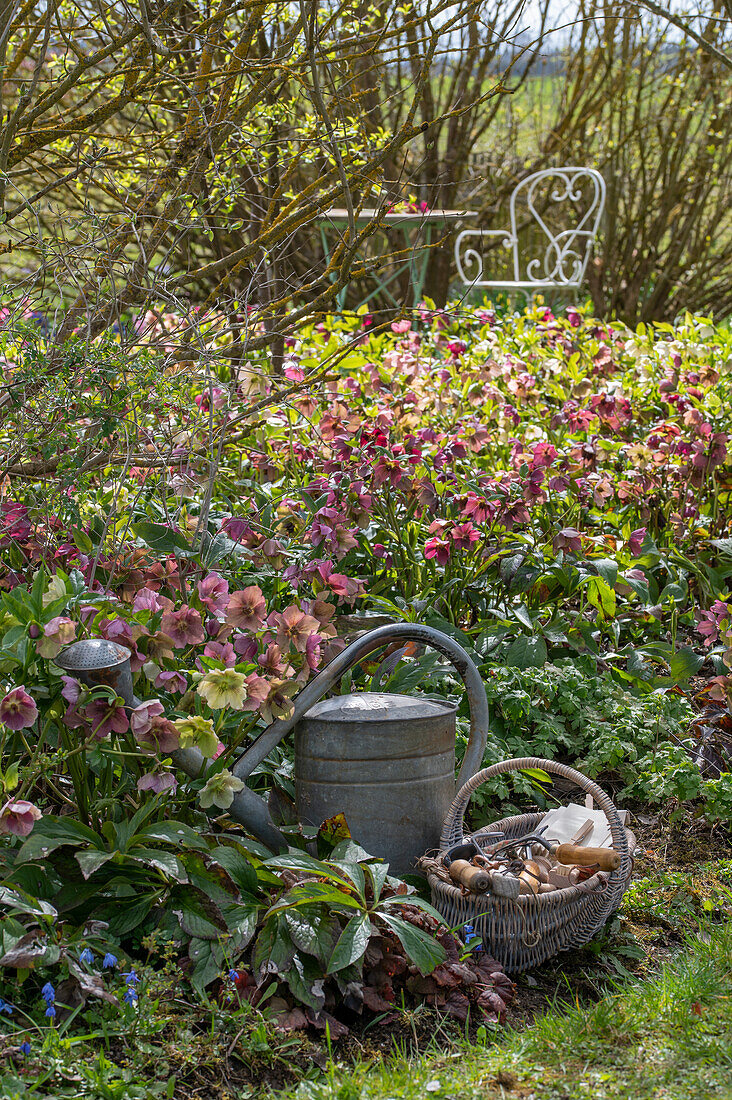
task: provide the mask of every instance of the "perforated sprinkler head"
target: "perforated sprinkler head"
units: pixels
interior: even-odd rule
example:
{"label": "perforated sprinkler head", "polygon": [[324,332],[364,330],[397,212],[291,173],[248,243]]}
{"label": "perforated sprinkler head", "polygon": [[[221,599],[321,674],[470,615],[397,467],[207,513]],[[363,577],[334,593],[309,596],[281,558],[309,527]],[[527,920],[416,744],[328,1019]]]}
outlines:
{"label": "perforated sprinkler head", "polygon": [[133,690],[130,660],[131,654],[130,650],[115,642],[98,638],[77,641],[66,647],[55,660],[57,666],[90,687],[103,686],[111,687],[129,706],[133,705]]}

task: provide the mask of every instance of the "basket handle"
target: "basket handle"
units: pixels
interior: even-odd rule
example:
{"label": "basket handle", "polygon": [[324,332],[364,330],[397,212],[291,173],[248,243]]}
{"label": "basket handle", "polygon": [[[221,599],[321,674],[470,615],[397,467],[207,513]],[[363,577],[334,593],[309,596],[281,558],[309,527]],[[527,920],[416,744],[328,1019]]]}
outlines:
{"label": "basket handle", "polygon": [[575,769],[557,762],[538,758],[516,758],[502,761],[483,769],[474,775],[460,788],[451,805],[443,823],[439,847],[444,851],[453,845],[462,842],[464,833],[464,814],[471,796],[477,788],[489,780],[504,773],[532,768],[555,774],[572,782],[591,797],[604,812],[608,820],[615,850],[621,854],[621,864],[619,869],[612,872],[611,877],[626,878],[630,868],[630,856],[625,829],[615,806],[607,794],[594,782]]}

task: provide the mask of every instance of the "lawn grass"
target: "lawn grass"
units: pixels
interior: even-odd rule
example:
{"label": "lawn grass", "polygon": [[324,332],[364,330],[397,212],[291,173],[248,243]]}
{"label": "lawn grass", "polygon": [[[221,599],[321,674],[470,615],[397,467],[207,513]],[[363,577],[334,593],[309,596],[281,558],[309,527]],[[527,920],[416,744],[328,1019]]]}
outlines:
{"label": "lawn grass", "polygon": [[591,1007],[559,1006],[536,1020],[532,1026],[508,1036],[479,1030],[477,1042],[464,1042],[447,1052],[439,1049],[439,1037],[431,1049],[416,1060],[397,1054],[387,1059],[344,1066],[330,1062],[323,1083],[304,1083],[282,1095],[300,1100],[423,1100],[430,1096],[463,1100],[515,1097],[570,1100],[582,1098],[624,1100],[732,1098],[732,925],[712,926],[689,940],[687,949],[664,966],[658,977],[624,985]]}

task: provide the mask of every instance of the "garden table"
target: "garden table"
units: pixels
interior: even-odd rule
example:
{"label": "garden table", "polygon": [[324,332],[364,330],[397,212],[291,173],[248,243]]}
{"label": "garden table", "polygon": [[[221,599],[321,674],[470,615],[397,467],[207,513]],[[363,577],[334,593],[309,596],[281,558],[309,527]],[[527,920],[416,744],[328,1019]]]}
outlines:
{"label": "garden table", "polygon": [[[384,259],[377,257],[366,261],[368,272],[376,285],[357,305],[364,305],[378,293],[385,293],[398,308],[402,305],[388,288],[403,272],[408,271],[413,300],[411,304],[418,305],[422,298],[430,249],[435,231],[445,232],[448,228],[464,219],[477,216],[471,211],[436,209],[421,212],[381,212],[375,209],[363,209],[353,215],[358,229],[377,221],[379,231],[395,229],[404,236],[406,259],[400,257],[395,268],[385,265]],[[329,231],[339,236],[349,223],[347,209],[331,208],[321,213],[314,219],[319,228],[326,263],[330,263],[332,249]],[[340,311],[344,308],[348,285],[338,292],[336,300]],[[330,281],[336,281],[337,275],[333,274]]]}

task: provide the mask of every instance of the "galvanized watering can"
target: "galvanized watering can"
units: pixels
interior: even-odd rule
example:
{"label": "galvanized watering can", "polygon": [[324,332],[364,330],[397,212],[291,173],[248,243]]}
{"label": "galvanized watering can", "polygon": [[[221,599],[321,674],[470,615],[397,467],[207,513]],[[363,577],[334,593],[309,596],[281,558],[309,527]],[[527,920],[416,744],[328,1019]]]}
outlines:
{"label": "galvanized watering can", "polygon": [[[440,828],[458,788],[481,768],[488,730],[488,703],[480,674],[470,657],[452,638],[430,627],[411,624],[394,624],[377,628],[350,644],[298,694],[290,717],[274,721],[238,760],[232,772],[244,781],[294,727],[295,738],[295,782],[297,815],[301,823],[315,827],[340,812],[344,813],[354,839],[368,851],[387,860],[396,875],[414,870],[415,859],[439,843]],[[412,696],[367,692],[323,698],[347,670],[367,655],[389,643],[410,641],[428,644],[450,659],[466,685],[471,713],[470,739],[456,786],[455,777],[455,704]],[[288,842],[273,822],[266,802],[247,787],[236,795],[229,813],[272,849],[285,850]],[[173,753],[174,762],[191,776],[197,776],[205,764],[199,750],[187,749]],[[58,661],[69,669],[70,646]]]}

